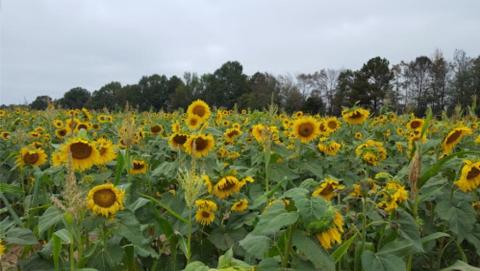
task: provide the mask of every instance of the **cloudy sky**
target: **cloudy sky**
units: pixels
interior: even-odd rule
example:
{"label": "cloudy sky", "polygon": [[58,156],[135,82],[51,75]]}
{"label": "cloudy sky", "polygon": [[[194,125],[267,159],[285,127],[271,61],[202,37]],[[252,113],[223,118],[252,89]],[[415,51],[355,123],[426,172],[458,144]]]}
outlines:
{"label": "cloudy sky", "polygon": [[227,60],[239,60],[248,75],[256,71],[266,71],[276,74],[310,72],[323,68],[358,68],[371,57],[384,56],[393,63],[412,59],[419,55],[432,55],[435,49],[441,49],[447,58],[451,58],[455,49],[464,49],[470,57],[480,55],[480,0],[403,0],[399,1],[371,0],[334,1],[306,0],[190,0],[152,1],[110,0],[1,0],[0,104],[31,102],[36,96],[44,94],[57,98],[70,88],[81,86],[93,91],[109,81],[119,81],[123,84],[137,82],[142,75],[157,73],[171,75],[181,75],[186,71],[202,73],[213,71]]}

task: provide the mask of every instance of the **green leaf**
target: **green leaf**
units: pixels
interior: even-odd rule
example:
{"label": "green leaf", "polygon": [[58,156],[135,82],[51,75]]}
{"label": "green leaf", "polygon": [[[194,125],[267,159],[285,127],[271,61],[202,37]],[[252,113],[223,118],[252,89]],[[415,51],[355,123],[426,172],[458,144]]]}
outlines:
{"label": "green leaf", "polygon": [[63,212],[61,210],[54,206],[50,206],[42,215],[39,219],[38,229],[40,235],[54,225],[58,223],[62,220],[63,216]]}
{"label": "green leaf", "polygon": [[249,234],[241,241],[240,242],[240,246],[245,249],[246,252],[251,255],[257,258],[258,259],[262,259],[267,251],[269,250],[270,246],[271,240],[269,237],[262,235],[257,235]]}
{"label": "green leaf", "polygon": [[462,240],[470,233],[472,232],[475,223],[475,219],[476,213],[470,203],[466,201],[460,201],[454,202],[449,200],[445,200],[439,202],[436,207],[435,211],[439,217],[443,220],[448,222],[450,230],[458,236]]}
{"label": "green leaf", "polygon": [[472,266],[462,261],[458,260],[451,266],[443,269],[440,271],[459,271],[457,270],[464,271],[480,271],[480,268]]}
{"label": "green leaf", "polygon": [[294,231],[292,238],[292,244],[296,247],[298,251],[304,255],[309,261],[313,263],[316,268],[320,270],[330,270],[335,271],[335,263],[333,259],[318,245],[318,243],[313,241],[302,232],[298,231]]}
{"label": "green leaf", "polygon": [[69,244],[73,242],[73,237],[71,233],[66,229],[62,229],[57,231],[54,233],[54,236],[56,236],[62,240],[65,244]]}
{"label": "green leaf", "polygon": [[358,234],[359,233],[355,233],[354,235],[350,237],[347,241],[343,242],[331,255],[335,260],[335,263],[338,263],[342,258],[348,251],[353,242],[356,238]]}
{"label": "green leaf", "polygon": [[23,194],[23,191],[21,187],[17,185],[2,183],[0,183],[0,193],[11,194],[11,195],[20,196]]}
{"label": "green leaf", "polygon": [[209,271],[210,268],[201,262],[199,261],[194,261],[187,265],[183,271]]}
{"label": "green leaf", "polygon": [[176,171],[178,167],[177,163],[175,162],[163,162],[163,163],[153,170],[151,174],[152,177],[162,176],[169,177],[174,177]]}
{"label": "green leaf", "polygon": [[362,262],[362,267],[364,270],[387,271],[405,271],[406,267],[405,263],[403,259],[397,256],[389,254],[376,254],[369,250],[365,250],[362,254],[361,258]]}
{"label": "green leaf", "polygon": [[10,228],[6,233],[5,241],[10,244],[25,245],[33,245],[38,243],[37,239],[35,237],[30,229],[20,228]]}
{"label": "green leaf", "polygon": [[150,202],[151,201],[142,197],[138,197],[136,201],[129,205],[128,208],[134,212],[140,208],[144,206]]}
{"label": "green leaf", "polygon": [[261,215],[259,221],[252,232],[252,234],[259,235],[269,235],[273,234],[277,232],[282,228],[295,223],[298,218],[298,213],[294,212],[286,212],[283,202],[274,202],[271,206],[267,207],[266,211]]}

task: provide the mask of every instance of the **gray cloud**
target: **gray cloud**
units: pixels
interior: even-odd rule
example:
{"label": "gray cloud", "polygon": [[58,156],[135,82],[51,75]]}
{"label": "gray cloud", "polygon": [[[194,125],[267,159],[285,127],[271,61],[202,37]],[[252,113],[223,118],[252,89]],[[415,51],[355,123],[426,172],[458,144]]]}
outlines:
{"label": "gray cloud", "polygon": [[311,72],[323,68],[357,68],[369,58],[379,55],[387,58],[393,63],[414,58],[419,55],[431,55],[438,47],[449,58],[458,47],[472,56],[480,55],[480,18],[478,14],[480,2],[475,0],[453,1],[429,0],[386,1],[374,0],[357,1],[257,0],[230,1],[210,0],[173,1],[81,0],[71,1],[51,0],[3,0],[1,8],[1,56],[0,103],[22,103],[25,99],[30,102],[38,95],[45,94],[57,98],[72,87],[81,86],[93,91],[109,81],[117,80],[123,83],[135,83],[143,75],[157,73],[182,75],[185,71],[204,73],[212,71],[228,60],[239,60],[248,74],[258,70],[279,73]]}

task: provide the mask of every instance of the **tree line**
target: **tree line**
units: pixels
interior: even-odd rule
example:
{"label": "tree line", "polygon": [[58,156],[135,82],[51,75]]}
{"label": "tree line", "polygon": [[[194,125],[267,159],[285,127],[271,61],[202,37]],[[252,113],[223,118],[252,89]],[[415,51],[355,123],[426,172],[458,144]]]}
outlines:
{"label": "tree line", "polygon": [[202,99],[213,107],[263,109],[273,102],[286,112],[292,112],[300,110],[305,112],[338,115],[344,107],[350,107],[356,104],[368,108],[374,112],[387,109],[400,113],[412,112],[419,116],[423,115],[428,107],[432,108],[433,113],[438,115],[445,111],[451,111],[458,105],[466,108],[480,97],[480,56],[474,58],[467,56],[465,52],[460,50],[455,51],[453,59],[448,61],[438,49],[432,56],[419,56],[413,60],[391,65],[387,59],[380,57],[371,58],[358,70],[348,69],[338,70],[324,69],[311,73],[302,73],[295,76],[287,75],[275,75],[265,72],[257,72],[250,76],[246,75],[241,64],[236,61],[229,61],[213,72],[200,75],[193,73],[186,73],[181,77],[154,74],[142,77],[138,83],[123,85],[118,82],[111,82],[92,92],[78,86],[66,92],[62,98],[53,101],[49,96],[38,96],[29,106],[33,109],[45,109],[50,101],[63,108],[87,108],[100,110],[105,108],[112,111],[121,110],[128,105],[141,111],[152,110],[170,111],[187,107],[194,99]]}

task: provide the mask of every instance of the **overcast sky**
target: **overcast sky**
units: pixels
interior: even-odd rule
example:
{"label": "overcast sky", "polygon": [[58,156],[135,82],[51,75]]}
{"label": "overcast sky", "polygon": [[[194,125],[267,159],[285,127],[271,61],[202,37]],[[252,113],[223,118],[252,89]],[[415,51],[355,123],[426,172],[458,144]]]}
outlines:
{"label": "overcast sky", "polygon": [[212,72],[227,60],[239,60],[248,75],[256,71],[267,71],[275,74],[311,72],[324,68],[358,68],[371,57],[379,56],[386,57],[392,63],[413,59],[420,55],[432,55],[435,49],[441,49],[447,58],[451,58],[455,49],[464,49],[470,57],[480,55],[480,0],[453,1],[449,0],[400,0],[396,1],[378,0],[326,1],[308,0],[189,0],[153,1],[109,0],[1,0],[1,55],[0,104],[31,102],[36,96],[44,94],[57,98],[73,87],[80,86],[92,91],[111,81],[119,81],[123,84],[136,83],[142,75],[154,74],[181,75],[186,71],[202,73]]}

